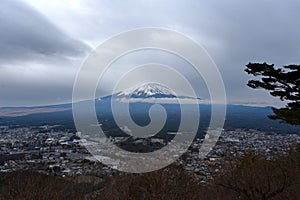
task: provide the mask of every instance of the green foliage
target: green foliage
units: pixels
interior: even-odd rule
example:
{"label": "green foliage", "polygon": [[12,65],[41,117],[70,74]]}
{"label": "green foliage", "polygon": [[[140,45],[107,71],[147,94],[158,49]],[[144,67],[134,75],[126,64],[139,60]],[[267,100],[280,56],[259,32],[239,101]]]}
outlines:
{"label": "green foliage", "polygon": [[272,119],[279,119],[287,123],[294,125],[300,125],[300,65],[289,65],[282,68],[275,68],[274,64],[260,63],[249,63],[246,67],[245,71],[250,74],[256,77],[260,78],[260,80],[250,80],[247,85],[252,88],[256,89],[258,88],[262,88],[270,92],[271,96],[279,97],[283,101],[288,101],[286,108],[277,109],[273,107],[274,115],[268,116]]}
{"label": "green foliage", "polygon": [[300,109],[287,108],[283,108],[279,109],[273,108],[273,111],[275,115],[270,115],[269,117],[272,119],[279,119],[284,121],[290,124],[295,125],[299,125],[300,123]]}

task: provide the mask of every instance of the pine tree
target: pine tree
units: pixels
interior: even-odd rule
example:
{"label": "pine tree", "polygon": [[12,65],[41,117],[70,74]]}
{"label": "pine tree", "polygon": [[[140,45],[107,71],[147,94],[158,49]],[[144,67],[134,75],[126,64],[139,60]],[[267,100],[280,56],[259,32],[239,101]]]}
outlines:
{"label": "pine tree", "polygon": [[268,116],[272,119],[278,119],[284,122],[294,125],[300,125],[300,65],[292,65],[284,66],[281,68],[275,68],[274,64],[260,63],[249,63],[246,67],[245,71],[249,74],[259,78],[259,80],[250,80],[247,85],[252,88],[256,89],[261,88],[268,90],[272,96],[279,97],[282,101],[286,101],[287,103],[285,108],[273,108],[274,115]]}

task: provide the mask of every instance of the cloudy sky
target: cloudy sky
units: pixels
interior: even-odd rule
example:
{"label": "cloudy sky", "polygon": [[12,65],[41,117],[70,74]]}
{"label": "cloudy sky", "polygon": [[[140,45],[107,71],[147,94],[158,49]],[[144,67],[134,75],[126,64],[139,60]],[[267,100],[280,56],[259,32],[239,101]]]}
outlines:
{"label": "cloudy sky", "polygon": [[[90,0],[3,0],[0,7],[0,106],[43,105],[70,102],[72,95],[72,89],[76,74],[82,63],[92,50],[108,38],[121,32],[142,27],[159,27],[171,29],[185,34],[204,46],[217,65],[223,77],[229,103],[241,104],[280,105],[280,101],[270,97],[268,93],[262,90],[254,90],[247,88],[246,83],[250,77],[244,72],[244,66],[249,62],[268,62],[281,66],[287,64],[300,63],[300,28],[299,24],[300,14],[300,0],[250,0],[246,1],[236,0],[213,0],[209,1],[203,0],[130,0],[126,1]],[[145,53],[138,58],[147,58]],[[149,52],[149,56],[156,56]]]}

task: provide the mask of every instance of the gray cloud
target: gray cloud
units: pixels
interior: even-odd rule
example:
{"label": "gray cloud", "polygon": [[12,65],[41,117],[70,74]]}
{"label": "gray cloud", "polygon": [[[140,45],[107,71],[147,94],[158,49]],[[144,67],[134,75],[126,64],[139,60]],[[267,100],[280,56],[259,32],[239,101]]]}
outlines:
{"label": "gray cloud", "polygon": [[[0,14],[0,67],[0,84],[1,92],[6,97],[0,99],[0,105],[7,105],[22,104],[22,101],[16,99],[25,99],[23,104],[40,104],[55,103],[61,101],[70,101],[73,81],[85,53],[90,49],[84,44],[87,43],[95,47],[111,36],[133,28],[154,26],[173,29],[189,36],[205,47],[221,71],[227,91],[228,101],[232,103],[247,104],[262,104],[266,102],[272,105],[280,105],[280,101],[273,98],[266,92],[247,88],[246,84],[250,77],[244,71],[245,64],[249,62],[269,62],[280,66],[292,63],[300,63],[300,29],[298,19],[300,19],[300,0],[275,0],[271,1],[265,0],[240,1],[236,0],[207,0],[153,0],[149,1],[145,0],[113,1],[107,0],[99,1],[95,0],[59,1],[26,0],[27,4],[17,1],[5,1],[1,3]],[[116,71],[111,70],[111,73],[106,75],[106,81],[115,75]],[[137,59],[147,61],[147,55],[142,56],[138,55]],[[131,58],[123,65],[131,65],[135,58]],[[47,75],[55,77],[56,83]],[[44,91],[45,86],[49,92]]]}
{"label": "gray cloud", "polygon": [[42,14],[23,2],[16,0],[6,1],[1,2],[0,13],[0,87],[1,94],[0,106],[29,105],[51,104],[56,103],[70,101],[72,90],[72,84],[76,74],[76,70],[91,48],[86,44],[67,35]]}
{"label": "gray cloud", "polygon": [[44,61],[51,58],[58,59],[67,59],[70,57],[76,57],[81,56],[88,51],[89,47],[77,40],[71,38],[65,34],[60,30],[45,17],[31,7],[19,0],[14,0],[10,1],[5,1],[1,2],[0,13],[0,58],[4,63],[10,61],[27,60],[31,61],[36,59]]}
{"label": "gray cloud", "polygon": [[223,76],[226,87],[229,102],[234,103],[247,102],[268,102],[272,105],[281,105],[280,101],[273,98],[265,91],[253,90],[246,86],[247,81],[251,78],[244,72],[245,65],[249,62],[265,62],[273,63],[279,66],[292,63],[300,63],[300,27],[297,25],[300,18],[300,2],[295,0],[282,1],[276,0],[271,2],[266,0],[252,1],[239,1],[235,0],[221,1],[216,0],[210,1],[191,1],[153,1],[149,2],[141,1],[129,5],[125,3],[116,5],[116,4],[106,2],[105,6],[118,13],[122,13],[123,10],[127,10],[129,14],[124,17],[116,17],[112,20],[113,24],[123,24],[129,28],[136,26],[157,26],[166,27],[180,31],[185,34],[192,37],[199,43],[204,45],[218,66]]}

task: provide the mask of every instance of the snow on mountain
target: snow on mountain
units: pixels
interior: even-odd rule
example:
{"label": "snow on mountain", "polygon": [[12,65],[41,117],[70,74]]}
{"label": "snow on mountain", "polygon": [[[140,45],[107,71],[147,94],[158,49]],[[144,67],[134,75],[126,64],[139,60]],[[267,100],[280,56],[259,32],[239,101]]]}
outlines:
{"label": "snow on mountain", "polygon": [[131,90],[129,90],[116,94],[117,97],[137,98],[176,98],[176,94],[168,88],[162,85],[154,83],[147,83],[149,84],[145,84],[135,89]]}
{"label": "snow on mountain", "polygon": [[113,97],[116,100],[122,102],[139,102],[160,103],[164,103],[168,104],[169,103],[173,104],[174,103],[178,103],[178,99],[180,99],[181,103],[199,103],[201,99],[197,97],[183,96],[177,96],[172,90],[165,86],[155,83],[146,83],[148,84],[144,84],[137,88],[131,89],[114,94]]}

